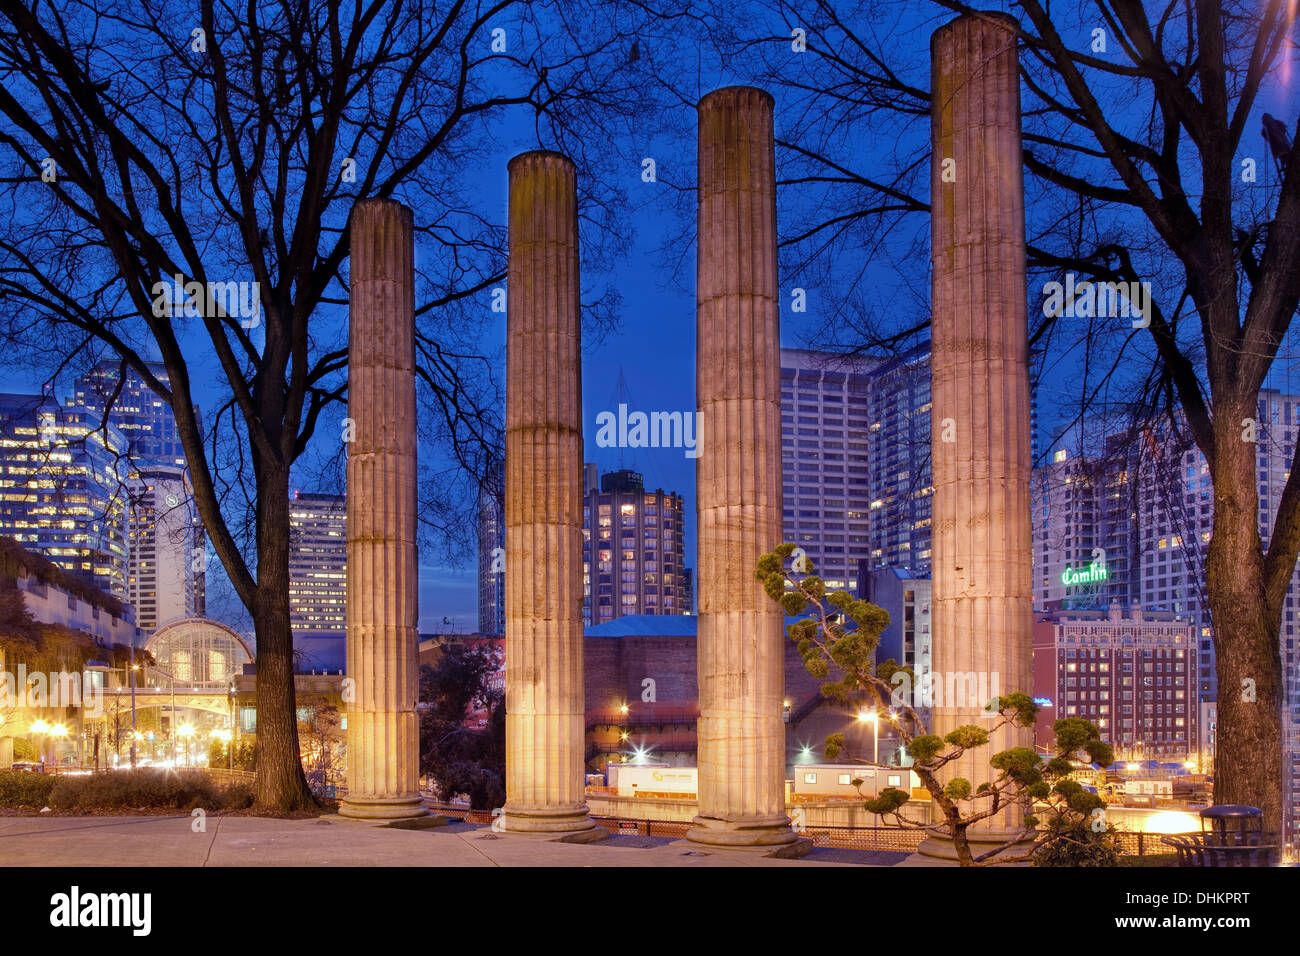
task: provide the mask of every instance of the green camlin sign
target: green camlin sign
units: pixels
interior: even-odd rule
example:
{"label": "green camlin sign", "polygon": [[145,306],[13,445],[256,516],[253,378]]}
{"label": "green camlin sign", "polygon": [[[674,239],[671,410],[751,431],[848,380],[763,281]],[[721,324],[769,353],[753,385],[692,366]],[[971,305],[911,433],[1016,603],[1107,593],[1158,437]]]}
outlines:
{"label": "green camlin sign", "polygon": [[1074,570],[1068,565],[1061,574],[1061,583],[1067,587],[1077,585],[1094,583],[1107,580],[1109,575],[1108,568],[1093,561],[1086,570]]}

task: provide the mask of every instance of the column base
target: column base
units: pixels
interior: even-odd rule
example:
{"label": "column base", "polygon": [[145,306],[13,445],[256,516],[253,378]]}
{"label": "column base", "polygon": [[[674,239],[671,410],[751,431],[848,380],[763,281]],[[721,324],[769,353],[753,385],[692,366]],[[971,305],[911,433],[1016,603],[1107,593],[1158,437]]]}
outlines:
{"label": "column base", "polygon": [[[955,846],[951,838],[947,836],[931,835],[921,842],[916,852],[896,865],[901,866],[960,866]],[[967,839],[972,856],[977,856],[1004,844],[1022,831],[1010,832],[985,832]],[[1002,852],[999,856],[1013,856],[1024,852],[1034,840],[1032,836],[1020,840]],[[993,857],[981,865],[1020,866],[1030,866],[1029,860],[997,862],[998,857]]]}
{"label": "column base", "polygon": [[692,820],[693,826],[687,833],[686,840],[689,844],[721,849],[766,851],[770,856],[772,851],[803,842],[808,847],[796,855],[802,855],[812,848],[811,841],[800,837],[792,830],[790,818],[783,814],[770,817],[749,817],[721,818],[698,815]]}
{"label": "column base", "polygon": [[813,841],[805,837],[796,837],[793,842],[775,845],[725,845],[703,844],[690,839],[688,834],[688,838],[673,841],[670,845],[687,849],[703,854],[716,853],[758,856],[771,858],[794,859],[805,856],[814,849]]}
{"label": "column base", "polygon": [[512,806],[508,803],[501,812],[502,828],[498,833],[539,837],[565,842],[596,842],[607,838],[610,832],[592,822],[587,805],[544,808]]}
{"label": "column base", "polygon": [[388,820],[416,818],[426,816],[429,812],[420,795],[416,794],[394,797],[349,793],[340,803],[338,812],[340,816],[358,819],[381,819]]}
{"label": "column base", "polygon": [[610,832],[603,827],[593,824],[589,829],[565,831],[523,831],[515,830],[493,831],[491,835],[497,838],[544,842],[583,844],[597,843],[610,838]]}

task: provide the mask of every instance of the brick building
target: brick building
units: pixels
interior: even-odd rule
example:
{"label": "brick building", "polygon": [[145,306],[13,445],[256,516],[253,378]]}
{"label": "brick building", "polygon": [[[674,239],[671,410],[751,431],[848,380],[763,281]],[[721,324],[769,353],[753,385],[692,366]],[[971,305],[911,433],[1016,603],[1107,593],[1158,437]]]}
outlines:
{"label": "brick building", "polygon": [[1196,757],[1198,748],[1197,645],[1194,623],[1166,612],[1145,612],[1135,604],[1126,617],[1117,603],[1107,610],[1065,610],[1035,612],[1033,638],[1034,660],[1034,696],[1044,703],[1035,730],[1035,743],[1041,747],[1052,743],[1052,722],[1063,717],[1083,717],[1098,725],[1104,739],[1113,745],[1118,759],[1180,761]]}
{"label": "brick building", "polygon": [[[697,616],[661,615],[625,615],[601,625],[586,627],[584,642],[584,685],[586,720],[585,762],[589,772],[600,772],[612,758],[629,762],[641,756],[648,761],[679,766],[696,765],[698,704]],[[787,768],[821,755],[827,734],[845,732],[848,751],[852,757],[871,759],[876,748],[884,762],[896,747],[887,738],[888,723],[881,722],[878,749],[872,724],[857,720],[857,707],[844,708],[821,697],[819,681],[808,674],[793,642],[785,641],[784,665]],[[492,640],[503,649],[505,640],[479,634],[457,635],[421,635],[419,654],[420,665],[436,663],[439,647],[451,642],[475,643]]]}

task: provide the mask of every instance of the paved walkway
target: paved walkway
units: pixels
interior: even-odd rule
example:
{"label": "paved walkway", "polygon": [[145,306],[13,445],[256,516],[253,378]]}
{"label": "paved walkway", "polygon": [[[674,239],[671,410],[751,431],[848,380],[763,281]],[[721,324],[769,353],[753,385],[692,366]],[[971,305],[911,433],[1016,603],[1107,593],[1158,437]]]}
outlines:
{"label": "paved walkway", "polygon": [[46,817],[0,817],[0,866],[471,866],[592,866],[675,867],[757,866],[761,867],[890,865],[902,860],[906,854],[820,849],[799,860],[779,860],[743,853],[694,850],[663,839],[618,835],[598,844],[563,844],[493,833],[489,827],[456,823],[433,829],[405,830],[336,817],[307,820],[282,820],[253,817],[206,817],[204,832],[194,832],[191,817]]}

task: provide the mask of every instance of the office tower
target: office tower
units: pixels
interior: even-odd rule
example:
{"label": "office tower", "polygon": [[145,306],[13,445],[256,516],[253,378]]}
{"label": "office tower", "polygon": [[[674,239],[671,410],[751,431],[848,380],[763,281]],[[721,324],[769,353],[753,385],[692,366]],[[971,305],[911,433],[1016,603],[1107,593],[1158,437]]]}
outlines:
{"label": "office tower", "polygon": [[930,466],[931,417],[929,345],[925,343],[899,357],[884,363],[870,377],[869,403],[870,423],[867,446],[870,471],[870,559],[872,568],[902,567],[914,578],[929,577],[931,564],[931,512],[933,489]]}
{"label": "office tower", "polygon": [[0,394],[0,532],[103,591],[125,600],[124,482],[127,473],[120,456],[126,444],[119,432],[77,405],[63,407],[52,396]]}
{"label": "office tower", "polygon": [[[123,367],[121,361],[113,360],[99,363],[75,382],[75,400],[101,419],[107,414],[108,419],[121,433],[126,443],[126,454],[133,466],[142,467],[163,464],[185,466],[186,462],[171,407],[144,383],[138,373],[127,367],[124,379],[121,375]],[[149,363],[150,372],[164,385],[169,385],[168,373],[162,363]]]}
{"label": "office tower", "polygon": [[599,489],[589,489],[584,502],[584,625],[596,625],[629,614],[680,614],[692,605],[684,565],[683,526],[683,500],[680,495],[660,489],[646,493],[641,475],[627,470],[602,475]]}
{"label": "office tower", "polygon": [[174,619],[203,616],[205,612],[203,534],[185,469],[178,466],[157,466],[135,472],[125,485],[128,498],[128,579],[127,602],[135,608],[137,626],[146,633]]}
{"label": "office tower", "polygon": [[847,589],[856,581],[857,560],[869,551],[871,490],[868,445],[871,423],[869,375],[881,366],[879,359],[846,357],[800,349],[781,349],[782,445],[784,536],[802,549],[830,588]]}
{"label": "office tower", "polygon": [[1079,717],[1093,722],[1116,750],[1117,760],[1184,761],[1198,757],[1197,642],[1193,624],[1169,612],[1149,612],[1135,605],[1126,614],[1117,602],[1105,610],[1063,610],[1034,613],[1034,697],[1051,702],[1040,711],[1035,732],[1037,746],[1046,746],[1052,738],[1052,723],[1059,718]]}
{"label": "office tower", "polygon": [[858,560],[867,557],[870,570],[897,567],[905,576],[928,577],[931,563],[930,386],[928,342],[896,357],[845,357],[831,353],[794,349],[782,349],[783,490],[785,537],[802,547],[830,588],[855,589],[858,579]]}
{"label": "office tower", "polygon": [[[105,419],[119,431],[124,441],[124,454],[134,493],[154,498],[151,486],[159,482],[172,484],[143,513],[141,530],[148,554],[143,558],[154,566],[143,566],[141,586],[131,585],[145,605],[137,607],[137,623],[145,633],[174,616],[202,616],[206,611],[206,533],[194,503],[187,465],[171,405],[146,385],[138,373],[118,360],[101,361],[75,382],[75,399],[100,421]],[[166,515],[166,537],[151,544],[150,526],[158,515]],[[171,385],[165,365],[148,362],[149,372],[165,386]],[[195,418],[201,423],[200,411],[195,406]],[[175,505],[166,504],[169,497],[177,500]],[[181,529],[187,519],[188,532]],[[155,581],[148,581],[152,569]]]}
{"label": "office tower", "polygon": [[1129,573],[1131,557],[1130,485],[1126,458],[1070,456],[1066,450],[1057,450],[1050,463],[1034,469],[1031,481],[1031,505],[1033,517],[1034,605],[1039,608],[1106,608],[1114,601],[1126,605],[1137,599],[1136,578]]}
{"label": "office tower", "polygon": [[341,665],[346,634],[347,584],[346,497],[338,495],[295,492],[290,502],[290,610],[295,649],[314,659],[307,663],[330,668]]}
{"label": "office tower", "polygon": [[[486,635],[505,635],[505,579],[504,464],[498,463],[490,467],[478,494],[476,514],[478,552],[478,633]],[[594,470],[595,465],[587,465],[588,469]]]}

